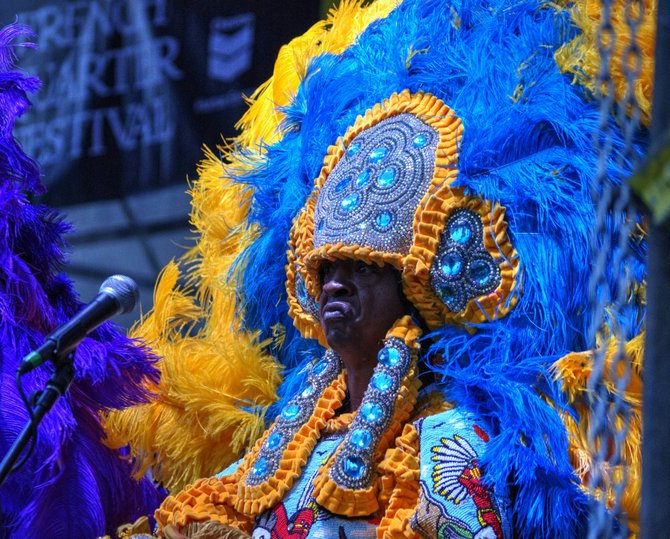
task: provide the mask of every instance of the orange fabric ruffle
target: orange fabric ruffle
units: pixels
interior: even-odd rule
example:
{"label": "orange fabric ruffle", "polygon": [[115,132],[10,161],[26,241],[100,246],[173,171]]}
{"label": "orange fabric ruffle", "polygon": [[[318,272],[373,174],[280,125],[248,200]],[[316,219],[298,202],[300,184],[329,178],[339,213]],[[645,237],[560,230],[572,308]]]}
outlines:
{"label": "orange fabric ruffle", "polygon": [[[417,338],[421,335],[421,330],[414,324],[409,316],[405,316],[396,322],[388,333],[386,338],[396,337],[403,340],[412,352],[413,358],[407,373],[401,382],[395,401],[394,411],[390,421],[379,440],[373,459],[373,463],[380,461],[386,450],[401,431],[404,424],[410,417],[415,405],[420,384],[416,372],[416,357],[418,350]],[[322,468],[314,483],[315,489],[315,498],[318,503],[333,513],[350,517],[369,516],[380,509],[379,497],[381,487],[385,486],[376,477],[367,488],[356,490],[346,489],[337,484],[330,476],[330,468],[335,460],[340,448],[336,452]]]}
{"label": "orange fabric ruffle", "polygon": [[236,473],[220,478],[214,477],[203,479],[188,487],[174,496],[168,496],[155,513],[155,518],[161,528],[169,524],[175,525],[181,530],[190,523],[214,521],[233,526],[239,529],[251,533],[253,519],[241,514],[234,510],[232,502],[241,473],[240,469]]}
{"label": "orange fabric ruffle", "polygon": [[420,462],[419,435],[412,424],[406,424],[401,435],[396,442],[396,447],[387,451],[385,459],[379,464],[379,471],[387,477],[387,484],[393,484],[392,490],[385,513],[377,530],[377,538],[416,537],[416,533],[410,526],[410,519],[417,507],[419,496]]}
{"label": "orange fabric ruffle", "polygon": [[245,515],[256,516],[280,502],[299,476],[314,448],[327,421],[335,415],[336,410],[340,407],[346,393],[346,386],[343,372],[338,377],[324,392],[317,402],[314,412],[308,421],[302,425],[284,451],[275,474],[259,485],[246,485],[246,479],[250,471],[250,466],[256,459],[261,447],[269,433],[270,428],[262,439],[258,441],[254,449],[244,460],[248,464],[246,470],[241,476],[234,505],[235,509]]}

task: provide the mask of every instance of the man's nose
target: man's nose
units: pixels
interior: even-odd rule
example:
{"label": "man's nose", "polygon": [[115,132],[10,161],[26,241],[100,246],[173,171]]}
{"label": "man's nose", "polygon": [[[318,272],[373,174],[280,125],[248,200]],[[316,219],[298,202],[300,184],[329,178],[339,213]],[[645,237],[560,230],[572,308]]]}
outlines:
{"label": "man's nose", "polygon": [[331,271],[324,279],[322,289],[328,296],[333,297],[352,295],[353,290],[353,284],[351,280],[351,273],[346,267],[338,266]]}

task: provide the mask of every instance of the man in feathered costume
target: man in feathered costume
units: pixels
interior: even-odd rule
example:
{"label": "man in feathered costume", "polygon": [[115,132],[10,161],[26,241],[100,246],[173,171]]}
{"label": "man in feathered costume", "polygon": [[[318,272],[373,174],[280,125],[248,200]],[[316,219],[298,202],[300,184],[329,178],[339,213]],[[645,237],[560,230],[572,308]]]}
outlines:
{"label": "man in feathered costume", "polygon": [[[173,493],[155,515],[168,534],[194,534],[214,521],[262,537],[576,537],[585,533],[590,495],[584,482],[591,465],[585,430],[589,420],[585,384],[591,358],[589,293],[590,239],[598,224],[593,202],[598,156],[592,139],[600,118],[593,97],[593,6],[587,2],[564,6],[540,1],[383,1],[364,5],[351,1],[281,51],[271,80],[255,94],[241,134],[222,160],[209,157],[193,190],[193,221],[201,233],[200,243],[178,264],[169,264],[157,288],[156,309],[136,331],[163,357],[161,382],[152,388],[162,399],[107,418],[110,445],[130,444],[141,475],[149,466]],[[630,292],[617,317],[618,334],[637,368],[624,398],[637,405],[643,317],[644,240],[632,234],[622,266],[609,268],[604,278],[612,288],[622,272],[631,277]],[[631,169],[620,127],[609,119],[614,158],[605,162],[607,181],[619,185]],[[639,456],[639,409],[634,409],[625,459],[634,465]],[[624,503],[634,531],[639,479],[633,472]],[[606,234],[614,234],[624,223],[614,214],[604,223]],[[637,99],[648,115],[649,85],[642,82]],[[249,447],[244,458],[216,476],[211,477]],[[283,368],[283,382],[278,386],[276,360]],[[599,333],[604,345],[613,333]]]}
{"label": "man in feathered costume", "polygon": [[[130,475],[130,465],[102,443],[104,435],[99,416],[103,412],[142,402],[146,397],[145,380],[158,378],[150,353],[109,324],[105,324],[80,343],[74,357],[75,376],[69,390],[43,419],[30,457],[20,469],[10,474],[0,489],[0,537],[33,538],[43,536],[66,539],[94,537],[115,530],[118,525],[152,510],[161,498],[149,480],[135,480]],[[39,80],[12,70],[15,61],[14,42],[30,32],[17,24],[0,29],[0,375],[0,451],[4,457],[28,420],[28,412],[18,393],[15,375],[22,357],[43,343],[45,336],[72,317],[82,306],[69,279],[62,273],[65,261],[63,237],[69,227],[56,212],[43,205],[29,203],[29,195],[44,193],[37,164],[24,153],[12,136],[14,122],[29,106],[27,94],[38,90]],[[43,389],[54,370],[50,363],[23,376],[22,384],[28,394]]]}

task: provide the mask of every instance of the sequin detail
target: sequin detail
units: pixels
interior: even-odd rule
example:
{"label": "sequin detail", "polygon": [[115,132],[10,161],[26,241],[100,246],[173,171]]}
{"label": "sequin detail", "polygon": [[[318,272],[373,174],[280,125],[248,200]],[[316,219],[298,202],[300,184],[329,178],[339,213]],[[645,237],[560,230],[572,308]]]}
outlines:
{"label": "sequin detail", "polygon": [[[325,181],[318,198],[313,221],[318,224],[314,232],[314,247],[341,242],[345,244],[366,246],[375,250],[407,255],[411,246],[414,214],[418,205],[430,186],[435,168],[435,154],[439,138],[437,131],[410,113],[402,113],[386,119],[358,134],[352,141]],[[356,146],[356,151],[349,151]]]}
{"label": "sequin detail", "polygon": [[393,414],[397,390],[400,386],[401,381],[407,374],[410,364],[411,353],[406,344],[400,339],[394,337],[387,340],[378,357],[378,362],[363,401],[347,435],[343,441],[330,470],[330,477],[343,488],[352,489],[367,488],[372,478],[370,465],[377,445]]}
{"label": "sequin detail", "polygon": [[296,273],[295,277],[294,290],[295,296],[302,309],[316,320],[319,320],[319,309],[316,300],[308,293],[304,279],[302,275],[296,268]]}
{"label": "sequin detail", "polygon": [[246,485],[253,486],[261,484],[276,472],[283,454],[286,448],[304,422],[313,414],[318,400],[325,390],[335,379],[339,374],[342,368],[341,359],[331,350],[327,350],[322,359],[314,365],[310,371],[307,388],[312,387],[311,391],[304,390],[290,400],[280,413],[265,442],[261,448],[246,480]]}
{"label": "sequin detail", "polygon": [[430,270],[430,280],[432,288],[444,304],[453,312],[459,312],[465,309],[469,301],[476,297],[492,293],[501,283],[501,274],[499,265],[484,247],[483,225],[479,214],[467,209],[460,209],[455,211],[447,221],[441,238],[439,247]]}

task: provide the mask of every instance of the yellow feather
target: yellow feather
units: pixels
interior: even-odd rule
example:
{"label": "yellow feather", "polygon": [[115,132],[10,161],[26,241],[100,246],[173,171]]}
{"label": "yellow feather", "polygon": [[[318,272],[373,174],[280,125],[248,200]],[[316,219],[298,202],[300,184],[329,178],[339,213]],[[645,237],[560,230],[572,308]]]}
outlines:
{"label": "yellow feather", "polygon": [[[174,492],[199,478],[215,474],[239,457],[262,434],[267,407],[276,401],[280,375],[278,363],[265,352],[269,343],[259,342],[258,335],[243,332],[235,312],[235,276],[230,272],[232,263],[257,235],[257,230],[246,222],[249,198],[243,187],[231,181],[229,171],[245,170],[250,165],[240,160],[229,146],[220,149],[222,158],[207,149],[198,169],[198,179],[189,187],[192,200],[191,222],[198,242],[177,261],[172,261],[164,268],[155,287],[154,307],[131,331],[133,336],[148,343],[159,357],[160,383],[149,388],[155,394],[150,402],[123,411],[109,413],[103,418],[107,433],[107,443],[112,447],[128,446],[138,476],[151,470],[154,478]],[[385,16],[397,5],[398,0],[381,0],[365,7],[363,0],[345,0],[322,21],[281,49],[272,77],[249,98],[250,107],[237,126],[244,130],[235,142],[260,156],[261,146],[279,139],[282,116],[275,108],[289,103],[305,74],[308,63],[314,56],[325,52],[342,53],[372,21]],[[281,342],[286,331],[280,325],[273,327],[273,342]]]}
{"label": "yellow feather", "polygon": [[[622,362],[613,365],[619,343],[612,339],[608,343],[605,355],[605,366],[604,383],[610,394],[620,394],[629,405],[631,412],[628,425],[624,426],[622,417],[617,417],[614,422],[614,428],[628,430],[621,454],[625,465],[614,468],[607,463],[603,465],[603,473],[610,474],[616,482],[626,473],[627,479],[622,498],[623,507],[628,516],[631,531],[634,537],[639,531],[639,516],[641,488],[642,399],[642,369],[644,345],[644,333],[641,333],[624,345],[624,360],[630,364],[630,379],[623,391],[618,391],[616,383],[623,373],[625,366]],[[558,360],[552,367],[555,378],[560,381],[570,404],[578,414],[578,422],[570,414],[562,414],[563,420],[570,436],[570,455],[574,469],[586,486],[593,466],[594,450],[589,442],[589,430],[593,421],[588,400],[590,391],[587,386],[593,363],[593,352],[588,352],[571,353]],[[608,488],[608,498],[611,502],[614,498],[614,491]]]}
{"label": "yellow feather", "polygon": [[[556,52],[556,60],[562,71],[572,74],[575,82],[595,92],[595,81],[600,65],[597,41],[598,27],[601,21],[602,7],[600,0],[582,0],[572,3],[571,16],[574,24],[581,30],[582,34],[575,38]],[[637,4],[632,2],[632,14],[636,19],[642,17],[636,41],[641,51],[641,72],[634,85],[633,94],[641,109],[641,119],[645,125],[649,125],[650,121],[654,66],[657,0],[642,0],[643,14],[634,9]],[[627,84],[624,68],[624,52],[630,42],[630,33],[626,21],[625,7],[628,2],[621,0],[614,0],[611,19],[616,37],[613,62],[610,69],[614,84],[615,98],[618,102],[623,102],[626,96]]]}
{"label": "yellow feather", "polygon": [[298,86],[304,77],[309,60],[323,53],[339,54],[355,42],[356,38],[375,20],[386,17],[396,6],[400,4],[400,0],[380,0],[364,7],[364,0],[343,0],[339,6],[330,10],[327,20],[316,23],[304,35],[294,38],[291,42],[280,49],[274,68],[272,77],[257,89],[248,100],[250,107],[235,127],[244,130],[237,140],[242,146],[260,151],[261,142],[268,145],[282,138],[278,127],[284,116],[277,108],[288,104],[297,91]]}

